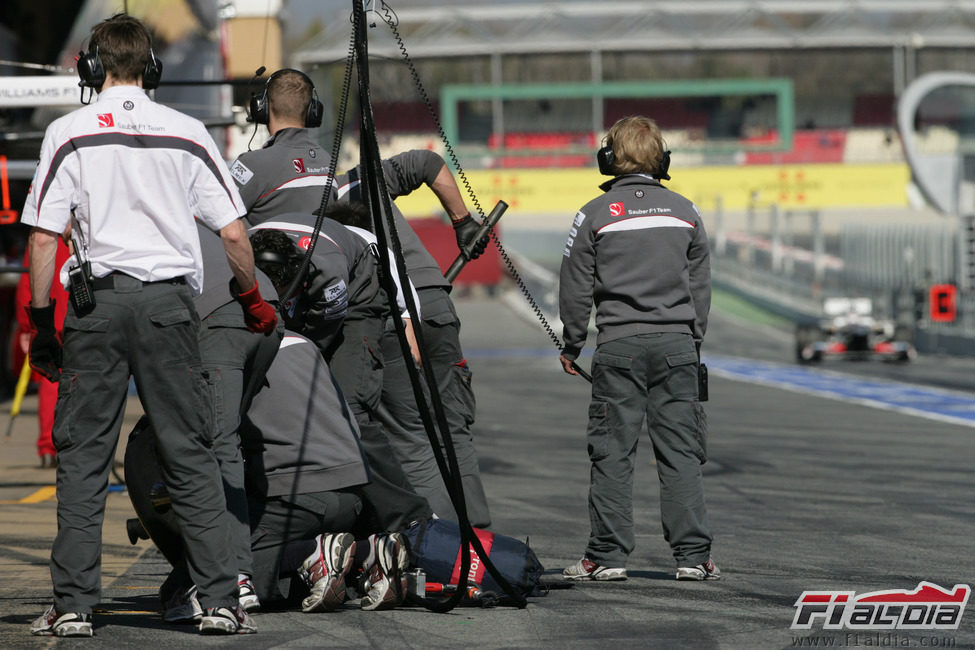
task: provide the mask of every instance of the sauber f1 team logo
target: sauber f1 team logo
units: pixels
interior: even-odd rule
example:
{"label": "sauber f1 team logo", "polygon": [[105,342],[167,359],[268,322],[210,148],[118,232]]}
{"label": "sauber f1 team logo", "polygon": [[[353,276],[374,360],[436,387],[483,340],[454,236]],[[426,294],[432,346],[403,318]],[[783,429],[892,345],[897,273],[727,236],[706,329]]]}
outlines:
{"label": "sauber f1 team logo", "polygon": [[298,158],[292,160],[293,166],[297,173],[305,173],[305,167],[302,159]]}
{"label": "sauber f1 team logo", "polygon": [[114,126],[114,119],[112,113],[106,113],[104,114],[100,114],[96,115],[98,122],[100,128],[106,128]]}
{"label": "sauber f1 team logo", "polygon": [[956,584],[950,591],[932,583],[921,581],[915,590],[892,590],[871,592],[858,595],[851,591],[804,591],[795,603],[796,613],[790,629],[808,629],[816,625],[824,629],[881,630],[899,629],[908,630],[958,629],[971,591],[970,585]]}
{"label": "sauber f1 team logo", "polygon": [[625,212],[624,202],[614,202],[609,205],[609,209],[611,216],[616,217],[622,216]]}

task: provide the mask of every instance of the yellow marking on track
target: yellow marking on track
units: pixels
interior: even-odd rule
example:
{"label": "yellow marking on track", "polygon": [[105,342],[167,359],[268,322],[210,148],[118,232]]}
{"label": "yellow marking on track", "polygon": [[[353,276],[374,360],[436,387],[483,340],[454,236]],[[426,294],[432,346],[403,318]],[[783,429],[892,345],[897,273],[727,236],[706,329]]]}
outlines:
{"label": "yellow marking on track", "polygon": [[20,500],[19,503],[37,503],[49,500],[56,496],[56,486],[51,485],[41,488],[32,494]]}

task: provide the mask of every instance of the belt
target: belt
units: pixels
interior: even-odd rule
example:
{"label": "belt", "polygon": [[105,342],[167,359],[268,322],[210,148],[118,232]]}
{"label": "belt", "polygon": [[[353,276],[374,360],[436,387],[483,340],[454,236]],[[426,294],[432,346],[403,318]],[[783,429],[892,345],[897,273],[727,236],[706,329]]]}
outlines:
{"label": "belt", "polygon": [[[121,272],[113,272],[104,277],[93,278],[91,287],[95,290],[115,289],[115,276],[122,276],[132,279],[136,279]],[[180,276],[163,280],[151,281],[139,281],[144,286],[160,284],[168,284],[181,285],[186,284],[186,280],[185,276]]]}

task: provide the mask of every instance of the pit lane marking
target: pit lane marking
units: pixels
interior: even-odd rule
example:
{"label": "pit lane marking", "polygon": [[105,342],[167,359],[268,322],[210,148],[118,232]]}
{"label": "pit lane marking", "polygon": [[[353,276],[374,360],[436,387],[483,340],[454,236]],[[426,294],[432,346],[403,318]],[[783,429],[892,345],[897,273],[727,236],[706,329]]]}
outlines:
{"label": "pit lane marking", "polygon": [[866,379],[829,370],[705,354],[703,360],[707,365],[710,373],[725,378],[773,387],[805,394],[814,394],[822,397],[964,426],[975,427],[975,398],[972,394],[881,379]]}
{"label": "pit lane marking", "polygon": [[56,486],[50,485],[41,488],[26,497],[15,500],[0,500],[0,505],[23,504],[39,503],[45,501],[50,500],[56,497]]}

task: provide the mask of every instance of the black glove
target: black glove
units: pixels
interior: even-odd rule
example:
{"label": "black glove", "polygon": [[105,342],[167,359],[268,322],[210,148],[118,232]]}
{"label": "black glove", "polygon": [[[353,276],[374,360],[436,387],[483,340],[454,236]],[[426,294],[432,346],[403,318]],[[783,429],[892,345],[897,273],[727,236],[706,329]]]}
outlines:
{"label": "black glove", "polygon": [[[453,222],[458,248],[463,252],[471,243],[476,236],[480,226],[469,214],[458,221]],[[490,235],[486,235],[472,247],[469,257],[470,260],[475,260],[485,251]]]}
{"label": "black glove", "polygon": [[50,381],[57,382],[61,377],[62,355],[61,341],[54,324],[55,308],[55,303],[52,299],[50,306],[41,308],[27,307],[28,313],[35,334],[32,338],[29,351],[29,362],[32,368]]}

